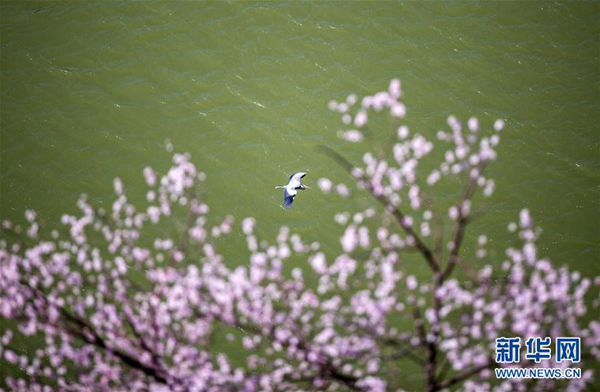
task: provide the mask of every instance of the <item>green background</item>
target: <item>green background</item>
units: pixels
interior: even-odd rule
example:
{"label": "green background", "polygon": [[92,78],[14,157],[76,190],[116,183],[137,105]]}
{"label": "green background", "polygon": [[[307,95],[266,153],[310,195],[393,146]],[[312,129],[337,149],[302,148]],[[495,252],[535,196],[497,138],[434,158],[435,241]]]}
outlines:
{"label": "green background", "polygon": [[[363,95],[386,89],[391,78],[400,77],[408,113],[405,123],[434,142],[437,129],[446,129],[446,117],[452,113],[464,121],[476,115],[485,130],[499,117],[508,123],[501,135],[498,160],[489,169],[498,190],[480,204],[486,213],[470,228],[469,241],[486,232],[491,241],[491,264],[498,264],[513,237],[506,233],[507,222],[516,220],[520,209],[528,206],[537,225],[543,228],[539,251],[556,265],[566,264],[590,277],[600,275],[599,190],[599,38],[600,2],[496,2],[484,3],[406,2],[316,2],[286,3],[214,2],[170,2],[1,2],[1,76],[0,217],[22,223],[25,208],[37,209],[45,227],[56,227],[63,212],[74,213],[76,198],[85,192],[97,206],[112,203],[112,178],[120,176],[133,200],[143,201],[146,189],[140,172],[146,164],[164,171],[171,160],[163,145],[168,138],[178,151],[192,153],[192,161],[208,175],[203,195],[216,221],[231,213],[239,223],[246,216],[256,217],[259,233],[269,239],[283,223],[310,241],[319,240],[328,254],[338,251],[341,228],[332,221],[334,213],[372,202],[359,192],[349,201],[311,191],[301,193],[290,212],[281,209],[282,195],[272,187],[285,183],[291,172],[308,171],[304,183],[314,186],[320,176],[351,184],[345,173],[314,147],[322,144],[334,147],[358,163],[360,147],[344,145],[335,135],[342,122],[326,108],[330,99],[342,100],[352,92]],[[244,263],[243,236],[235,234],[220,240],[219,249]],[[444,204],[460,196],[456,184],[442,183],[434,195]],[[443,154],[443,145],[436,143],[435,157]]]}

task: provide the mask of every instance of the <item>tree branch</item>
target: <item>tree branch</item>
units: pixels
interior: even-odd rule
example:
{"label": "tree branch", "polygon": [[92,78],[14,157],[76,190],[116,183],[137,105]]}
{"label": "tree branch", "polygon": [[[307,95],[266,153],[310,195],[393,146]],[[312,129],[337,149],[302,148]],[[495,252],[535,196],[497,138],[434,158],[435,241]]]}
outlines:
{"label": "tree branch", "polygon": [[434,390],[440,390],[448,388],[490,367],[493,366],[493,362],[488,362],[488,363],[468,369],[445,381],[444,382],[436,383]]}
{"label": "tree branch", "polygon": [[[159,383],[168,384],[167,375],[160,372],[159,370],[142,363],[137,359],[115,348],[109,346],[94,328],[85,320],[71,313],[61,306],[54,305],[49,303],[44,293],[37,289],[32,287],[24,281],[20,281],[21,286],[31,291],[35,297],[41,300],[47,307],[52,306],[56,308],[63,318],[64,325],[63,330],[67,333],[99,348],[104,351],[114,355],[131,368],[136,369],[153,378]],[[74,324],[75,328],[69,325],[69,323]],[[44,311],[40,311],[40,314],[44,314]]]}
{"label": "tree branch", "polygon": [[360,185],[364,186],[377,201],[384,206],[385,210],[391,213],[396,219],[405,232],[414,239],[415,246],[423,256],[430,267],[435,272],[439,271],[439,265],[433,253],[412,228],[412,227],[405,223],[405,216],[398,207],[393,206],[389,200],[385,195],[378,195],[374,193],[370,180],[363,175],[357,176],[352,173],[354,166],[348,160],[331,148],[324,146],[319,146],[319,150],[334,160],[339,164],[352,176],[357,179]]}
{"label": "tree branch", "polygon": [[[452,242],[451,254],[450,252],[448,263],[441,276],[440,283],[441,285],[452,273],[454,268],[458,262],[458,256],[464,235],[466,227],[469,221],[467,214],[463,214],[463,209],[471,200],[477,188],[477,179],[469,176],[469,180],[463,189],[463,194],[458,205],[458,215]],[[481,163],[477,168],[481,174],[485,167],[485,163]]]}

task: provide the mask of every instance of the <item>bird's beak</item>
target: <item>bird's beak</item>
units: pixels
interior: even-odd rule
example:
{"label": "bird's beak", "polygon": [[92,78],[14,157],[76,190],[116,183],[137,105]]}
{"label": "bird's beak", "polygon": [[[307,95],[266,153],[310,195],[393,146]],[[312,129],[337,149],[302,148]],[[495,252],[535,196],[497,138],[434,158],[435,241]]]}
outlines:
{"label": "bird's beak", "polygon": [[311,189],[311,187],[305,185],[303,186],[307,189]]}

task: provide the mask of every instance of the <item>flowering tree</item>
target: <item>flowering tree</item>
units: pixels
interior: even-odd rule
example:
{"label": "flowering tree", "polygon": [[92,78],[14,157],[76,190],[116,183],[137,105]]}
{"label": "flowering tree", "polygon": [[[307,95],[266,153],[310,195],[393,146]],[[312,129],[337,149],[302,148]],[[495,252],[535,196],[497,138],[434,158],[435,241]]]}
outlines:
{"label": "flowering tree", "polygon": [[[490,135],[483,135],[477,120],[471,117],[465,130],[455,117],[448,118],[449,132],[439,131],[436,138],[450,146],[437,168],[423,177],[418,165],[434,148],[433,142],[401,125],[395,130],[390,145],[365,154],[359,166],[330,148],[321,149],[344,168],[356,184],[356,190],[322,177],[318,183],[323,192],[348,196],[352,191],[370,194],[376,203],[364,211],[340,212],[334,219],[344,227],[340,254],[334,257],[322,253],[319,242],[308,244],[283,225],[272,244],[254,235],[255,219],[246,217],[241,224],[249,252],[249,265],[236,266],[228,263],[215,247],[214,240],[233,231],[233,217],[211,227],[206,204],[196,195],[198,184],[205,179],[185,154],[175,154],[169,172],[159,178],[149,166],[143,172],[149,188],[147,208],[138,208],[129,201],[119,178],[114,181],[116,199],[110,212],[95,208],[82,197],[78,202],[80,214],[61,218],[69,233],[41,231],[35,211],[26,211],[27,227],[20,227],[4,220],[0,248],[0,355],[7,388],[20,391],[61,390],[194,391],[253,390],[402,390],[404,368],[422,368],[425,390],[432,391],[458,386],[465,390],[524,390],[529,387],[583,389],[593,375],[588,368],[581,379],[566,381],[496,381],[491,370],[495,366],[495,338],[581,336],[584,353],[578,367],[600,358],[600,323],[597,319],[584,326],[581,320],[586,313],[584,295],[592,282],[565,267],[557,268],[536,253],[538,233],[527,209],[521,211],[518,221],[508,226],[522,244],[506,250],[506,258],[485,264],[487,236],[479,236],[475,256],[461,253],[466,231],[473,215],[472,199],[479,193],[488,196],[494,191],[494,181],[484,176],[485,168],[495,157],[503,120],[496,121]],[[398,80],[392,80],[388,90],[359,100],[355,95],[329,105],[349,128],[338,135],[349,142],[363,142],[369,116],[386,114],[400,121],[406,113]],[[463,193],[447,213],[436,210],[432,189],[446,177],[463,178]],[[181,208],[188,212],[179,236],[157,238],[155,226],[170,222]],[[427,265],[429,278],[418,281],[408,270],[416,255]],[[307,266],[283,273],[283,263],[295,254],[305,258]],[[565,367],[567,363],[521,361],[518,366]],[[236,346],[244,360],[219,353],[224,344]]]}

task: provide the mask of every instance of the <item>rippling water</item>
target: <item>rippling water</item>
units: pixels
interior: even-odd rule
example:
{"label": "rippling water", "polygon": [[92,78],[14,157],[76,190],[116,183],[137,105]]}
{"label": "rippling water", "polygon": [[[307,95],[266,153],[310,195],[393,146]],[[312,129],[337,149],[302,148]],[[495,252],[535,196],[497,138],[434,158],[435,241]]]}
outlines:
{"label": "rippling water", "polygon": [[[84,191],[98,205],[111,203],[112,179],[119,176],[134,199],[143,200],[142,168],[147,165],[164,170],[171,159],[163,145],[168,138],[178,151],[188,151],[208,177],[204,194],[215,216],[256,217],[266,237],[284,222],[308,239],[321,241],[327,250],[335,251],[341,229],[332,222],[333,213],[370,200],[359,194],[349,201],[315,192],[302,193],[288,213],[281,208],[281,194],[273,189],[296,171],[307,171],[306,183],[313,186],[321,176],[350,184],[345,173],[314,148],[321,143],[337,148],[353,159],[360,159],[359,148],[346,146],[335,137],[340,119],[326,109],[329,99],[344,99],[349,93],[368,94],[385,88],[393,76],[403,80],[408,126],[432,139],[451,113],[464,120],[474,114],[488,128],[497,117],[507,119],[497,162],[490,167],[497,186],[496,195],[482,203],[486,212],[471,230],[488,234],[499,256],[509,240],[505,226],[526,205],[544,231],[540,251],[558,264],[566,263],[588,275],[600,275],[599,182],[599,3],[502,2],[478,4],[361,2],[348,4],[334,2],[298,3],[78,2],[3,2],[1,6],[1,120],[0,215],[21,222],[25,207],[38,210],[46,226],[54,226],[63,212],[74,211],[76,198]],[[239,259],[240,238],[234,236],[220,246]],[[458,189],[449,185],[437,195],[444,202],[457,196]]]}

